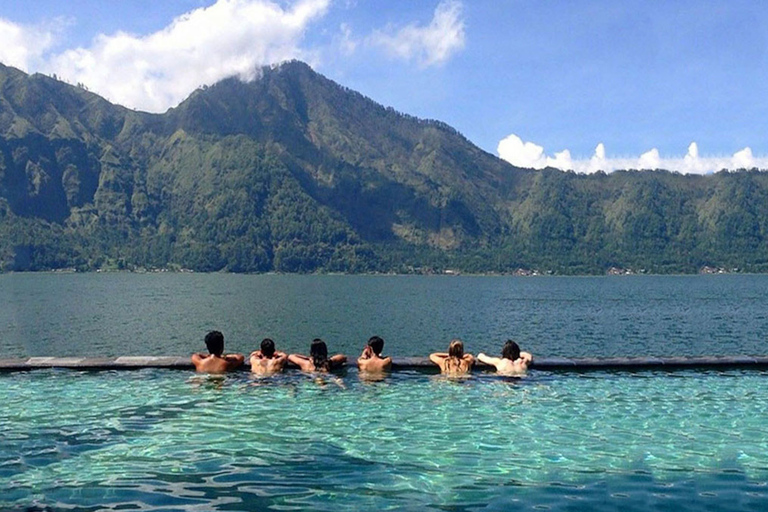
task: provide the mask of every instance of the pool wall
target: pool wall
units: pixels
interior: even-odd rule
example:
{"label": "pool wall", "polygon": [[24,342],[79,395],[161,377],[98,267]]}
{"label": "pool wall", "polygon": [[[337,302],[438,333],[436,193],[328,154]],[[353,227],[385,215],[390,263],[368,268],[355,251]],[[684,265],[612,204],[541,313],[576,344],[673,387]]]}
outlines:
{"label": "pool wall", "polygon": [[[538,370],[578,371],[616,369],[621,370],[702,368],[724,368],[741,367],[768,368],[768,356],[722,356],[710,357],[691,356],[687,357],[623,357],[603,358],[536,358],[530,368]],[[54,368],[89,370],[126,370],[148,368],[159,368],[189,370],[193,368],[189,357],[171,356],[122,356],[114,358],[57,357],[0,358],[0,371],[25,371],[37,369]],[[437,371],[437,367],[425,357],[405,357],[393,359],[392,370],[423,369],[432,369]],[[492,368],[479,362],[475,368],[482,370]],[[251,365],[246,361],[242,368],[247,370]],[[297,368],[289,363],[289,368]],[[354,366],[354,359],[349,362]]]}

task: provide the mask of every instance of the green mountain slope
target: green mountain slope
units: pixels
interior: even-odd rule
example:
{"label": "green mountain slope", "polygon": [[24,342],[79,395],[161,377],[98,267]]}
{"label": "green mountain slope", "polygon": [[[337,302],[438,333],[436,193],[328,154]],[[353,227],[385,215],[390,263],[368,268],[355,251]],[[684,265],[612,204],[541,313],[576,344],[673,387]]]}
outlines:
{"label": "green mountain slope", "polygon": [[581,175],[553,170],[535,171],[516,168],[481,150],[444,123],[417,119],[384,107],[321,76],[301,62],[263,69],[259,79],[246,83],[231,78],[199,91],[163,115],[140,113],[110,103],[85,89],[0,65],[0,270],[123,267],[176,267],[212,271],[408,271],[414,267],[455,268],[471,271],[513,271],[519,268],[548,270],[560,273],[602,273],[612,266],[661,272],[696,271],[705,265],[763,271],[768,263],[768,174],[750,171],[702,176],[684,176],[664,171]]}

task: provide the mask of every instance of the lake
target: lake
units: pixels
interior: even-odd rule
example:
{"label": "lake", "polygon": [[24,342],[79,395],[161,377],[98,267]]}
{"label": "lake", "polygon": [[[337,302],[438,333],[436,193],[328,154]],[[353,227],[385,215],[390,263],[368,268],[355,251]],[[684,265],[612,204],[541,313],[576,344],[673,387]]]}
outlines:
{"label": "lake", "polygon": [[533,354],[543,357],[714,355],[760,355],[768,353],[763,342],[768,326],[768,275],[562,277],[266,275],[167,273],[23,273],[0,275],[0,351],[8,357],[57,356],[184,355],[204,348],[203,335],[214,328],[224,332],[227,350],[250,353],[264,337],[272,337],[280,350],[307,353],[310,340],[318,336],[327,341],[330,351],[357,355],[372,334],[386,339],[385,353],[396,356],[422,356],[436,350],[445,351],[451,338],[462,338],[468,352],[498,353],[504,340],[512,337]]}

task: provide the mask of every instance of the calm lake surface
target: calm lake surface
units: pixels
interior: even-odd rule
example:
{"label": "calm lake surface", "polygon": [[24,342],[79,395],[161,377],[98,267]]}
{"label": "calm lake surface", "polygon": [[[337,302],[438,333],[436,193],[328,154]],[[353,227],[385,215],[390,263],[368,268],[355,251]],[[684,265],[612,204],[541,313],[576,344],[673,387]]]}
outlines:
{"label": "calm lake surface", "polygon": [[420,356],[446,348],[451,338],[463,338],[467,351],[497,353],[506,338],[516,339],[522,347],[541,357],[703,355],[762,355],[768,353],[764,342],[768,328],[768,275],[565,277],[434,276],[242,275],[226,274],[34,273],[0,275],[0,352],[9,357],[50,356],[184,355],[205,348],[202,339],[207,330],[218,329],[225,334],[227,351],[251,352],[264,337],[270,337],[286,352],[307,352],[311,338],[325,338],[331,351],[357,355],[370,335],[378,334],[386,340],[385,353],[396,356]]}

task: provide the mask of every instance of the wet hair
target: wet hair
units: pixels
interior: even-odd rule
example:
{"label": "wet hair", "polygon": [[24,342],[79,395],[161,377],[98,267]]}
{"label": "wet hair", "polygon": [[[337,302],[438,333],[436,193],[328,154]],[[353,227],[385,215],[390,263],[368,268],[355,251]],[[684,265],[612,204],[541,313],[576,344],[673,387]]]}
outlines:
{"label": "wet hair", "polygon": [[219,331],[214,330],[207,333],[204,340],[209,353],[214,355],[219,356],[223,353],[224,347],[224,338],[223,334]]}
{"label": "wet hair", "polygon": [[464,349],[462,340],[455,339],[450,342],[449,348],[449,352],[448,350],[449,357],[461,359],[463,356]]}
{"label": "wet hair", "polygon": [[266,338],[262,340],[260,348],[263,356],[270,358],[274,355],[275,349],[275,345],[272,339]]}
{"label": "wet hair", "polygon": [[502,350],[502,358],[505,358],[514,361],[520,358],[520,348],[517,343],[511,340],[507,340]]}
{"label": "wet hair", "polygon": [[455,339],[450,342],[448,353],[448,357],[446,360],[446,369],[451,370],[460,370],[463,357],[464,353],[464,348],[463,343],[460,339]]}
{"label": "wet hair", "polygon": [[310,357],[316,370],[329,371],[331,368],[330,360],[328,358],[328,353],[327,346],[323,340],[319,338],[315,338],[312,342],[310,348]]}
{"label": "wet hair", "polygon": [[384,341],[381,337],[377,336],[372,336],[368,341],[368,346],[370,346],[373,351],[377,356],[381,354],[384,345]]}

